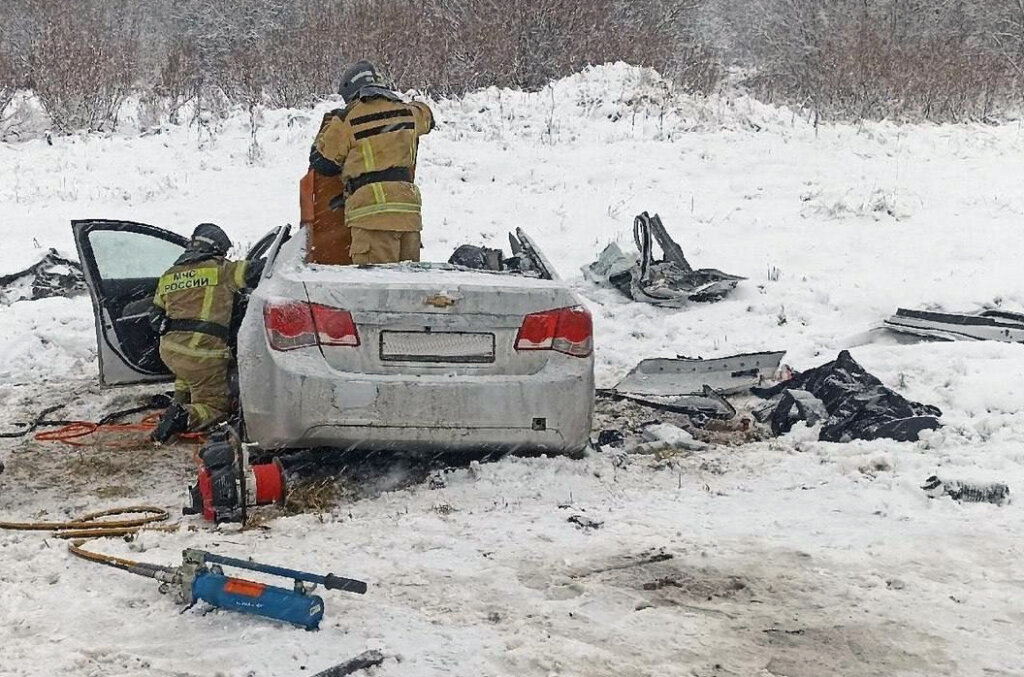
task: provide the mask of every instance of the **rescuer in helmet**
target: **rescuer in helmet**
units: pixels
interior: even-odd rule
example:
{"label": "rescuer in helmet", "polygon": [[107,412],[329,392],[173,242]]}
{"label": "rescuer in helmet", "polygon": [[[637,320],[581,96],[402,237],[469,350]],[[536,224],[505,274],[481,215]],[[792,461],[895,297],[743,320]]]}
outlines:
{"label": "rescuer in helmet", "polygon": [[235,294],[245,288],[255,286],[263,267],[262,262],[230,261],[225,258],[232,243],[222,228],[210,223],[203,223],[196,227],[186,249],[167,272],[159,279],[151,313],[151,322],[160,336],[160,356],[176,377],[174,402],[164,413],[151,436],[154,442],[163,443],[175,434],[204,429],[227,418],[230,413],[228,371],[231,359],[230,330]]}
{"label": "rescuer in helmet", "polygon": [[346,103],[345,108],[333,111],[325,120],[311,150],[310,165],[314,171],[326,176],[340,175],[345,183],[345,223],[352,231],[351,257],[354,264],[385,263],[420,259],[421,199],[414,181],[419,137],[430,132],[434,126],[433,114],[428,106],[421,102],[406,103],[384,83],[374,66],[367,61],[358,61],[343,74],[339,91]]}

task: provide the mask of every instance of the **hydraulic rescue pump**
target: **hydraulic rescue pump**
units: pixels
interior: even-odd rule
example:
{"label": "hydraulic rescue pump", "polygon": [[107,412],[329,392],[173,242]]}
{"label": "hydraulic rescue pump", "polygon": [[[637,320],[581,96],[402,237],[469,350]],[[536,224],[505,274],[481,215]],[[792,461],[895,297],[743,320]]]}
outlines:
{"label": "hydraulic rescue pump", "polygon": [[[183,553],[183,564],[173,567],[121,560],[111,564],[135,574],[153,578],[161,582],[160,592],[173,595],[178,603],[190,606],[202,601],[219,608],[266,617],[303,627],[308,630],[317,629],[324,614],[324,602],[321,596],[310,594],[317,583],[328,589],[365,594],[368,585],[364,582],[330,574],[321,575],[218,555],[197,549],[186,549]],[[228,566],[293,579],[293,588],[289,589],[225,575],[222,566]]]}
{"label": "hydraulic rescue pump", "polygon": [[[365,582],[331,575],[321,575],[222,556],[196,549],[188,549],[183,552],[183,565],[172,569],[163,568],[155,572],[153,577],[162,582],[161,592],[174,594],[179,603],[191,605],[201,600],[219,608],[258,615],[301,626],[309,630],[317,628],[324,614],[324,600],[313,593],[303,583],[319,584],[328,589],[364,594],[368,588]],[[293,579],[294,585],[292,590],[225,575],[221,566],[228,566]]]}
{"label": "hydraulic rescue pump", "polygon": [[186,515],[202,514],[207,521],[218,522],[245,522],[247,511],[252,508],[276,503],[283,504],[286,494],[286,483],[282,464],[276,459],[266,463],[250,464],[249,445],[243,444],[233,429],[225,426],[225,430],[213,433],[199,453],[200,465],[196,484],[189,488],[188,501],[181,512]]}

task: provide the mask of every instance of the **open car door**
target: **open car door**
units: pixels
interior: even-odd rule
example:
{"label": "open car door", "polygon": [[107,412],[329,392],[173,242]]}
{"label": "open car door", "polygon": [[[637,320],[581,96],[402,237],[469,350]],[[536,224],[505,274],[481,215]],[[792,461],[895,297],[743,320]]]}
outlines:
{"label": "open car door", "polygon": [[159,357],[159,338],[149,325],[148,312],[159,278],[182,253],[188,242],[187,238],[156,227],[127,221],[105,220],[76,220],[71,223],[86,283],[91,295],[96,325],[100,379],[102,386],[113,386],[173,380],[173,375]]}

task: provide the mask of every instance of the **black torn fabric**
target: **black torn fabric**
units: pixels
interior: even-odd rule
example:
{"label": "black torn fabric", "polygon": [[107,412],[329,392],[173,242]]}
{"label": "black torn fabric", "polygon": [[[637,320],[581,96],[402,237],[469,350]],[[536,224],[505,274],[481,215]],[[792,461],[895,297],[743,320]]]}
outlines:
{"label": "black torn fabric", "polygon": [[497,271],[503,270],[503,252],[499,249],[494,249],[465,244],[458,247],[449,259],[448,263],[454,265],[471,269]]}
{"label": "black torn fabric", "polygon": [[829,414],[821,401],[806,391],[787,389],[773,399],[764,409],[760,409],[754,412],[754,417],[763,423],[769,421],[774,435],[781,435],[790,432],[794,424],[802,421],[812,426],[829,418]]}
{"label": "black torn fabric", "polygon": [[797,406],[799,398],[783,396],[786,391],[804,391],[820,401],[828,415],[819,435],[820,441],[843,442],[857,439],[870,440],[884,438],[899,441],[916,441],[922,431],[936,429],[942,426],[938,420],[942,413],[937,407],[910,401],[883,385],[881,381],[856,362],[848,351],[843,350],[835,361],[797,375],[791,379],[770,388],[753,388],[751,392],[764,399],[778,398],[775,409],[786,409],[777,415],[770,414],[773,430],[777,434],[784,434],[801,415],[801,409],[808,413],[810,408]]}

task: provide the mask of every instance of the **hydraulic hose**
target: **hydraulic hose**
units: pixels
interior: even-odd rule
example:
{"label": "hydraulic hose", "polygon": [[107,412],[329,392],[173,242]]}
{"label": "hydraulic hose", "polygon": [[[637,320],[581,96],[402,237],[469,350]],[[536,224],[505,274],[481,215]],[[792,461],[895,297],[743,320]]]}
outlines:
{"label": "hydraulic hose", "polygon": [[[131,506],[122,508],[114,508],[86,514],[73,520],[61,522],[18,522],[0,521],[0,529],[5,530],[38,531],[53,531],[55,537],[64,539],[88,537],[122,535],[134,532],[149,524],[165,521],[169,518],[169,512],[165,509],[153,506]],[[133,518],[117,520],[103,520],[102,518],[117,515],[140,515]]]}
{"label": "hydraulic hose", "polygon": [[[149,526],[169,519],[169,512],[165,509],[153,506],[128,506],[89,513],[73,520],[61,522],[20,522],[0,521],[0,530],[37,531],[52,531],[55,538],[72,539],[68,546],[69,551],[77,557],[143,575],[151,575],[148,570],[161,568],[150,565],[87,550],[82,547],[85,542],[93,538],[109,536],[122,536],[135,533],[145,528],[159,530],[176,530],[176,525]],[[102,518],[120,515],[138,515],[127,519],[107,520]]]}

